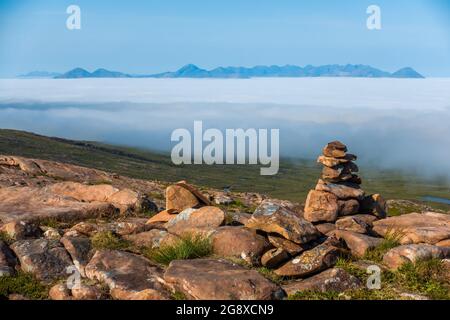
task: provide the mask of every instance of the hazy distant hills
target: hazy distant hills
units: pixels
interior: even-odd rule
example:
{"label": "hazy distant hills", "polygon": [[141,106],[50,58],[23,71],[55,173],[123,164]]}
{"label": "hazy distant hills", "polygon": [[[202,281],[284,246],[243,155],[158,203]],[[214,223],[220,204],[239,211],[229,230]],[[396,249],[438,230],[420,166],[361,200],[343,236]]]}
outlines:
{"label": "hazy distant hills", "polygon": [[388,72],[366,65],[335,65],[313,66],[310,65],[303,67],[293,65],[277,66],[275,65],[271,66],[239,67],[220,67],[210,70],[203,69],[193,64],[189,64],[184,66],[177,71],[146,75],[132,75],[120,72],[103,69],[97,69],[93,73],[81,68],[76,68],[63,74],[54,75],[54,78],[59,79],[92,78],[244,78],[267,77],[350,77],[373,78],[424,78],[420,73],[409,67],[401,69],[393,73]]}
{"label": "hazy distant hills", "polygon": [[61,75],[60,73],[43,71],[35,71],[25,74],[17,76],[20,78],[54,78]]}

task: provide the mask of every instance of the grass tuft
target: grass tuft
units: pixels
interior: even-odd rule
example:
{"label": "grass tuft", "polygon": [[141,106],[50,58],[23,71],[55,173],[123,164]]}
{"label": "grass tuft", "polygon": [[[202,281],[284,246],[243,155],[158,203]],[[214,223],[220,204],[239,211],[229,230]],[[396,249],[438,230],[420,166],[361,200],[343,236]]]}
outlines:
{"label": "grass tuft", "polygon": [[257,271],[266,278],[273,282],[277,284],[282,284],[284,277],[275,274],[273,270],[266,267],[261,267],[254,269]]}
{"label": "grass tuft", "polygon": [[18,272],[15,276],[6,276],[0,277],[0,298],[7,298],[11,294],[20,294],[28,298],[35,300],[48,299],[48,292],[49,288],[41,283],[31,274],[22,272]]}
{"label": "grass tuft", "polygon": [[433,299],[450,299],[450,285],[448,282],[447,275],[449,271],[443,265],[442,261],[438,259],[432,259],[425,261],[418,261],[414,264],[412,263],[408,263],[399,268],[395,275],[396,280],[402,287],[425,295]]}
{"label": "grass tuft", "polygon": [[126,240],[122,239],[110,231],[106,231],[104,232],[99,232],[93,236],[92,237],[92,244],[93,248],[98,249],[124,250],[130,247],[130,243]]}
{"label": "grass tuft", "polygon": [[177,291],[173,293],[172,294],[171,296],[172,300],[187,300],[187,298],[184,293]]}
{"label": "grass tuft", "polygon": [[389,232],[385,237],[381,243],[376,247],[368,250],[365,254],[363,258],[367,260],[378,262],[382,262],[384,254],[390,250],[391,249],[400,245],[400,239],[401,239],[403,235],[399,232]]}
{"label": "grass tuft", "polygon": [[173,244],[163,246],[157,249],[148,249],[144,250],[144,254],[150,259],[156,262],[161,264],[168,265],[171,261],[175,260],[192,259],[199,258],[210,255],[212,252],[212,245],[210,239],[199,235],[185,235]]}

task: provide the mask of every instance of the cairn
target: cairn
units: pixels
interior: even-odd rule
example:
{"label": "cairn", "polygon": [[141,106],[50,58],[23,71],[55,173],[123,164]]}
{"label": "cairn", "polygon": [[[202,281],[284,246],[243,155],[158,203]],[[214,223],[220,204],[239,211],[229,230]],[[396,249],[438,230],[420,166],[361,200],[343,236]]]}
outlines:
{"label": "cairn", "polygon": [[327,144],[323,149],[323,154],[317,158],[317,162],[323,165],[322,174],[314,190],[310,190],[306,200],[304,214],[305,219],[313,223],[326,222],[335,222],[339,217],[353,215],[362,213],[367,214],[373,214],[380,218],[384,218],[386,214],[385,202],[380,195],[375,195],[365,196],[365,192],[360,186],[362,182],[360,177],[356,174],[359,170],[358,166],[353,162],[357,160],[357,155],[347,153],[347,146],[338,141],[334,141]]}

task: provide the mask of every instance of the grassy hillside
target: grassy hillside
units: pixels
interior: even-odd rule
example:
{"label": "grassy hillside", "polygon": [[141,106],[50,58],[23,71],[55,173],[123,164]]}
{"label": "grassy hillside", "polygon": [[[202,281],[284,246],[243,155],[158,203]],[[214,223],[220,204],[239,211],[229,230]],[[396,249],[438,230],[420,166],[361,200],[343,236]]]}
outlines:
{"label": "grassy hillside", "polygon": [[[16,155],[58,161],[115,172],[119,174],[136,178],[148,179],[172,182],[184,179],[196,184],[209,187],[220,188],[231,185],[234,191],[252,191],[269,194],[279,198],[303,202],[309,189],[313,188],[320,174],[320,167],[313,161],[309,161],[282,159],[280,171],[276,176],[260,176],[259,171],[259,166],[246,166],[226,165],[218,166],[194,165],[176,166],[172,164],[169,155],[139,149],[110,145],[94,142],[76,141],[47,137],[20,131],[0,129],[0,154]],[[424,180],[414,176],[392,170],[379,170],[375,168],[360,167],[361,175],[363,182],[363,188],[368,192],[379,192],[389,199],[409,199],[416,200],[425,195],[440,197],[449,197],[450,186],[445,181],[433,180],[435,181]],[[441,205],[441,207],[450,209],[449,205]]]}

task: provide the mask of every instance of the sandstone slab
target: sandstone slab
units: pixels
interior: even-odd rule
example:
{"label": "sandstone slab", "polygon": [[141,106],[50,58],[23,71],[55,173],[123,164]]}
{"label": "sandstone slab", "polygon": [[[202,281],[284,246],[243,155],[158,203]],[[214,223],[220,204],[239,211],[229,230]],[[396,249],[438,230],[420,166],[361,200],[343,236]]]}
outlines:
{"label": "sandstone slab", "polygon": [[424,243],[435,244],[439,242],[450,238],[450,215],[430,212],[424,213],[412,213],[394,217],[391,217],[373,222],[373,231],[383,236],[393,233],[401,235],[400,242],[402,244]]}
{"label": "sandstone slab", "polygon": [[197,233],[203,234],[212,232],[216,228],[223,224],[225,217],[225,213],[220,208],[211,206],[206,206],[198,209],[187,209],[178,214],[175,218],[166,223],[165,227],[170,233],[178,235]]}
{"label": "sandstone slab", "polygon": [[301,280],[297,280],[291,281],[284,285],[282,287],[288,295],[292,295],[298,292],[306,291],[325,292],[343,292],[347,290],[351,290],[358,289],[362,287],[361,281],[344,270],[340,268],[331,268],[311,277]]}
{"label": "sandstone slab", "polygon": [[248,228],[259,230],[269,233],[275,233],[289,240],[299,244],[306,243],[318,237],[319,233],[315,227],[311,223],[295,214],[295,213],[270,201],[264,201],[255,211],[251,218],[248,221],[245,226]]}
{"label": "sandstone slab", "polygon": [[384,240],[382,239],[369,236],[358,233],[352,231],[342,230],[336,230],[335,235],[338,239],[342,239],[350,250],[352,254],[357,257],[363,257],[367,251],[367,250],[372,249],[378,246]]}
{"label": "sandstone slab", "polygon": [[102,250],[97,251],[85,269],[87,277],[92,280],[103,282],[109,287],[111,296],[115,299],[122,300],[154,300],[167,299],[169,295],[162,284],[162,270],[158,267],[152,264],[146,258],[130,253],[121,251],[109,250]]}
{"label": "sandstone slab", "polygon": [[336,262],[341,251],[339,248],[323,244],[317,246],[311,250],[305,251],[298,256],[274,271],[277,275],[282,276],[305,277],[333,266]]}
{"label": "sandstone slab", "polygon": [[5,188],[0,188],[0,221],[6,223],[16,221],[24,221],[37,222],[46,219],[53,219],[61,221],[72,221],[116,215],[118,211],[112,204],[104,202],[82,202],[70,197],[67,197],[54,194],[45,188],[27,187],[7,187]]}
{"label": "sandstone slab", "polygon": [[255,230],[250,229],[243,227],[224,226],[217,229],[211,236],[213,249],[213,252],[217,255],[224,257],[236,257],[241,258],[247,262],[254,265],[259,265],[261,257],[270,246],[270,244],[265,237],[257,234]]}
{"label": "sandstone slab", "polygon": [[184,293],[189,299],[200,300],[267,300],[282,297],[282,293],[279,287],[265,278],[256,271],[246,269],[238,265],[223,260],[203,259],[197,259],[193,260],[176,260],[171,262],[165,273],[164,279],[174,290]]}
{"label": "sandstone slab", "polygon": [[67,267],[72,266],[72,260],[67,252],[57,240],[36,239],[34,240],[23,240],[12,243],[11,248],[20,261],[21,269],[25,272],[33,273],[38,279],[46,281],[55,279],[66,276]]}
{"label": "sandstone slab", "polygon": [[364,192],[359,186],[359,185],[347,182],[337,183],[330,183],[323,180],[319,179],[317,184],[314,190],[327,192],[332,193],[339,199],[343,200],[348,199],[362,199],[364,196]]}
{"label": "sandstone slab", "polygon": [[411,244],[409,245],[404,245],[396,247],[388,251],[383,257],[383,261],[388,267],[392,269],[396,269],[400,267],[406,263],[414,263],[420,260],[441,259],[445,258],[450,257],[450,248],[442,247],[426,244]]}

